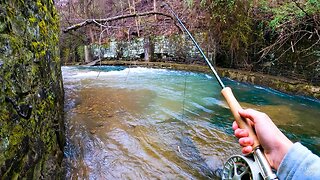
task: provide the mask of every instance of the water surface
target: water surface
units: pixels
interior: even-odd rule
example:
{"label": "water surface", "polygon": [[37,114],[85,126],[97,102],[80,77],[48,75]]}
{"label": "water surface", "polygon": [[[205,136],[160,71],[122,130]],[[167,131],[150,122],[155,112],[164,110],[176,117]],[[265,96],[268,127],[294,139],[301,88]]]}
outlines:
{"label": "water surface", "polygon": [[[94,179],[203,179],[216,178],[214,171],[222,166],[229,156],[235,154],[240,154],[240,148],[231,128],[233,118],[220,93],[220,88],[216,80],[209,75],[198,73],[157,69],[116,67],[62,67],[66,97],[65,115],[66,119],[67,143],[65,151],[67,171],[67,178]],[[301,142],[312,150],[316,154],[320,155],[320,130],[319,126],[320,108],[319,101],[288,95],[266,88],[239,83],[223,78],[224,83],[232,88],[241,105],[246,108],[254,108],[266,112],[290,139]]]}

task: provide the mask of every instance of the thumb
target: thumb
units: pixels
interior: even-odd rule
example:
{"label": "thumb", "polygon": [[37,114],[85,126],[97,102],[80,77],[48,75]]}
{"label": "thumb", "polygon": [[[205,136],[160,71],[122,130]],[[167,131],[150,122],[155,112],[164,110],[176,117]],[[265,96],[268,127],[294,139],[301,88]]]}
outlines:
{"label": "thumb", "polygon": [[246,118],[248,118],[253,121],[254,120],[254,116],[258,114],[256,113],[258,113],[260,112],[252,109],[241,109],[237,112],[239,113],[241,117]]}
{"label": "thumb", "polygon": [[247,110],[241,109],[237,111],[239,112],[237,113],[239,113],[241,117],[246,118],[250,120],[251,120],[252,124],[252,125],[256,123],[256,119],[258,118],[255,118],[259,112],[255,110],[251,109],[245,109]]}

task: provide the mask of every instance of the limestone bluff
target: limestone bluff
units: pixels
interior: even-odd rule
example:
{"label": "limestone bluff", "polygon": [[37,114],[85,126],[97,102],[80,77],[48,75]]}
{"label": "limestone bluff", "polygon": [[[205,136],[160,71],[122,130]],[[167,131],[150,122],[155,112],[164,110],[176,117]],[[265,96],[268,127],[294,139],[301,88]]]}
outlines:
{"label": "limestone bluff", "polygon": [[61,179],[63,171],[61,165],[63,156],[64,136],[63,109],[63,102],[64,94],[60,64],[58,44],[59,38],[59,20],[52,0],[13,0],[9,1],[0,1],[0,110],[0,176],[5,179],[11,178],[16,179],[28,178],[26,179]]}

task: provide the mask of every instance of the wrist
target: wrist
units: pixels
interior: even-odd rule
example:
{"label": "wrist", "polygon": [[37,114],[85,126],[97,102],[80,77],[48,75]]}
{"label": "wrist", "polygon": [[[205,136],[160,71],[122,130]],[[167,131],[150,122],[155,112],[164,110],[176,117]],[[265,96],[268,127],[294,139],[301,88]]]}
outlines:
{"label": "wrist", "polygon": [[293,144],[287,137],[283,136],[282,141],[279,142],[278,148],[279,150],[277,154],[276,153],[276,158],[274,160],[273,165],[276,170],[277,170],[285,156],[288,152],[289,150],[293,145]]}

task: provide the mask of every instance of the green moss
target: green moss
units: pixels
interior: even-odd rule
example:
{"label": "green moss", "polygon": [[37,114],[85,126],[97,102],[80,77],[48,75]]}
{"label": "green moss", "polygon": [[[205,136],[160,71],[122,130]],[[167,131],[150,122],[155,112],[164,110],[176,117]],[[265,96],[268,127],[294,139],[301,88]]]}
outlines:
{"label": "green moss", "polygon": [[[63,145],[58,143],[63,141],[63,92],[58,45],[58,19],[52,0],[45,0],[29,1],[26,4],[24,0],[13,0],[8,2],[0,1],[0,5],[6,13],[5,24],[0,32],[0,47],[1,51],[0,58],[3,65],[0,69],[1,76],[0,80],[0,172],[3,178],[29,179],[48,178],[59,179],[58,175],[61,170],[60,167],[62,159],[61,153]],[[32,113],[30,119],[26,119],[18,115],[16,106],[21,106],[28,105],[32,106]],[[5,98],[10,98],[12,103],[4,101]]]}
{"label": "green moss", "polygon": [[20,144],[22,140],[22,139],[25,135],[23,129],[20,125],[18,125],[14,127],[11,133],[12,133],[12,134],[9,139],[10,145],[10,146],[14,146]]}
{"label": "green moss", "polygon": [[36,22],[38,20],[34,17],[30,17],[29,20],[30,23],[32,24]]}
{"label": "green moss", "polygon": [[46,35],[48,32],[46,24],[44,20],[40,21],[38,25],[39,25],[40,32],[42,35]]}
{"label": "green moss", "polygon": [[41,1],[39,0],[37,0],[37,4],[36,2],[37,7],[42,7],[43,6]]}

